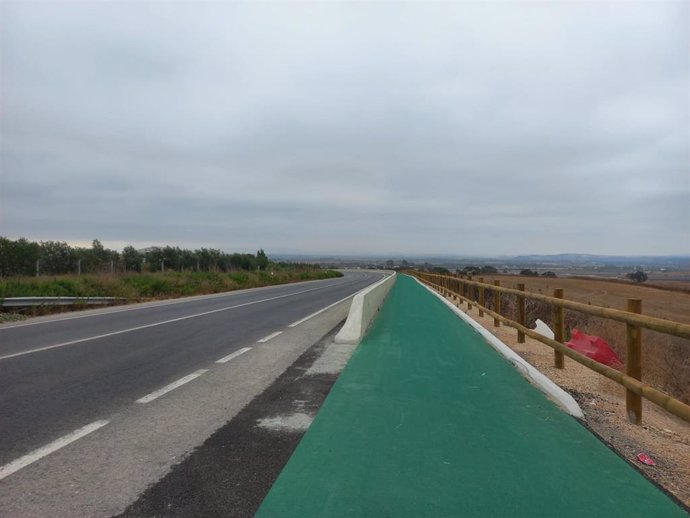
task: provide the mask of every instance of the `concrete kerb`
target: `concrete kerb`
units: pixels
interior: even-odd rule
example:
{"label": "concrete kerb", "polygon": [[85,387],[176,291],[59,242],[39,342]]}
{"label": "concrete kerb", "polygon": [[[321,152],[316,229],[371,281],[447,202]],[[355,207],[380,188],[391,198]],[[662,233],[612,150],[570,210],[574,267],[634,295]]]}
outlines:
{"label": "concrete kerb", "polygon": [[355,295],[352,301],[346,322],[336,336],[335,341],[336,344],[351,344],[355,345],[360,343],[373,319],[378,312],[396,279],[396,272],[386,272],[391,274],[387,277],[373,285],[365,288]]}
{"label": "concrete kerb", "polygon": [[440,299],[444,303],[457,315],[474,329],[498,352],[514,365],[519,372],[567,413],[579,419],[584,419],[584,413],[573,397],[519,355],[481,325],[441,295],[415,278],[418,283]]}

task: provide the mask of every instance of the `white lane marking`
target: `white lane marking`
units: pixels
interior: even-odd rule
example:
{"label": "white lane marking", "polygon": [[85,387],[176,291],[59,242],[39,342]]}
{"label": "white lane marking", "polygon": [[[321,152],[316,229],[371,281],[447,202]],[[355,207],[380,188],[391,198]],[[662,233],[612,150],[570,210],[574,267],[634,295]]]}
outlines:
{"label": "white lane marking", "polygon": [[306,321],[339,304],[353,297],[357,294],[354,293],[342,299],[307,316],[289,325],[288,327],[292,328],[297,326]]}
{"label": "white lane marking", "polygon": [[[291,287],[290,283],[285,285],[265,286],[254,288],[250,288],[215,294],[192,296],[174,300],[143,303],[138,304],[133,307],[127,307],[118,309],[106,310],[93,310],[93,312],[88,314],[81,314],[62,318],[58,318],[33,322],[25,322],[7,325],[0,325],[0,331],[21,327],[33,326],[78,319],[101,316],[139,310],[151,309],[170,305],[186,303],[240,295],[253,291],[263,290],[271,288]],[[336,286],[346,280],[346,278],[334,279],[335,283],[329,285],[324,287]],[[319,282],[324,282],[325,280],[302,281],[298,284],[309,284]]]}
{"label": "white lane marking", "polygon": [[137,400],[136,403],[146,404],[187,383],[199,377],[208,371],[208,369],[201,369],[174,382]]}
{"label": "white lane marking", "polygon": [[277,331],[257,341],[257,343],[265,343],[281,334],[282,334],[283,331]]}
{"label": "white lane marking", "polygon": [[216,363],[225,363],[251,350],[253,348],[249,347],[244,347],[216,361]]}
{"label": "white lane marking", "polygon": [[10,463],[0,467],[0,480],[45,457],[81,438],[103,427],[110,422],[107,420],[99,420],[76,430],[56,440],[21,457]]}
{"label": "white lane marking", "polygon": [[158,326],[203,316],[229,310],[261,303],[328,288],[330,285],[273,297],[245,303],[200,313],[159,322],[135,327],[104,334],[52,345],[0,356],[0,361],[16,357],[43,351],[72,345],[85,342],[122,334]]}

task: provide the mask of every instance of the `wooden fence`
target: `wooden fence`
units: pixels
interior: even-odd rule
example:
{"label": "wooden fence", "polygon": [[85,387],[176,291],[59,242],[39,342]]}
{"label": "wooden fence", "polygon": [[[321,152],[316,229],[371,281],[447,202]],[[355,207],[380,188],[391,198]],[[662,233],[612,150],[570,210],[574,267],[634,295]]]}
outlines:
{"label": "wooden fence", "polygon": [[[553,297],[525,291],[525,284],[518,284],[518,290],[500,286],[500,281],[496,280],[493,285],[483,282],[483,277],[476,281],[470,276],[441,275],[424,272],[414,271],[409,273],[446,296],[450,296],[467,303],[469,308],[476,305],[481,317],[486,313],[493,317],[495,326],[499,326],[501,322],[517,330],[518,343],[524,343],[525,335],[554,348],[554,364],[556,368],[564,368],[564,357],[566,356],[620,384],[626,389],[626,412],[631,423],[642,424],[642,397],[690,423],[690,407],[681,401],[641,381],[642,367],[642,328],[690,340],[690,325],[648,316],[641,315],[642,303],[640,299],[628,299],[626,311],[585,304],[565,299],[563,289],[555,289]],[[626,323],[626,351],[625,372],[619,371],[578,353],[565,345],[565,310],[569,310]],[[551,339],[526,327],[525,304],[526,299],[537,300],[552,306],[555,338]],[[518,321],[511,320],[501,314],[501,294],[516,296]],[[485,307],[485,292],[488,288],[494,294],[493,311]]]}

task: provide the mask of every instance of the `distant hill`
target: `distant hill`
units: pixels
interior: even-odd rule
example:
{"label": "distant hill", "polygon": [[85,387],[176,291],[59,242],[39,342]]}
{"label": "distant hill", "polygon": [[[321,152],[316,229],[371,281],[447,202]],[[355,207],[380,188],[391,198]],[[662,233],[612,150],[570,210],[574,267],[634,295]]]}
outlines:
{"label": "distant hill", "polygon": [[585,254],[572,254],[538,255],[528,255],[516,256],[506,260],[517,263],[553,263],[558,264],[581,265],[633,266],[638,265],[642,266],[675,267],[690,267],[690,256],[617,256]]}
{"label": "distant hill", "polygon": [[498,266],[550,266],[573,267],[617,267],[621,268],[650,267],[686,270],[690,269],[690,255],[658,256],[624,256],[569,253],[561,254],[539,254],[508,256],[489,256],[438,254],[423,255],[417,254],[408,255],[393,253],[388,255],[380,254],[343,255],[331,254],[278,254],[272,255],[272,259],[279,260],[317,262],[321,263],[354,265],[359,264],[385,264],[387,260],[393,260],[397,266],[404,259],[410,263],[419,265],[426,263],[434,265],[452,266],[486,264]]}

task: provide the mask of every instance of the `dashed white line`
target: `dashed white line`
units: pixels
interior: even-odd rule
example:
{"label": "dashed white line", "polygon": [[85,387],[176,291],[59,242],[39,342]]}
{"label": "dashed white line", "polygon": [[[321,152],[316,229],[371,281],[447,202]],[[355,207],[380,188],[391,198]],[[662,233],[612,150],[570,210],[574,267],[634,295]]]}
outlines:
{"label": "dashed white line", "polygon": [[99,420],[76,430],[44,446],[29,453],[10,463],[0,467],[0,481],[27,466],[47,456],[79,439],[101,428],[108,424],[109,420]]}
{"label": "dashed white line", "polygon": [[137,400],[136,403],[146,404],[183,385],[199,377],[208,371],[208,369],[201,369],[174,382]]}
{"label": "dashed white line", "polygon": [[257,343],[263,343],[267,342],[272,339],[280,335],[284,331],[278,331],[273,333],[257,341]]}
{"label": "dashed white line", "polygon": [[244,347],[216,361],[216,363],[225,363],[251,350],[251,347]]}
{"label": "dashed white line", "polygon": [[122,334],[172,323],[198,317],[247,306],[284,298],[331,287],[331,285],[329,285],[278,296],[268,298],[222,308],[159,322],[135,327],[103,334],[52,345],[0,356],[0,361],[20,356],[67,346]]}
{"label": "dashed white line", "polygon": [[292,328],[297,326],[306,321],[339,304],[355,296],[356,292],[336,302],[313,313],[289,325],[288,327]]}

